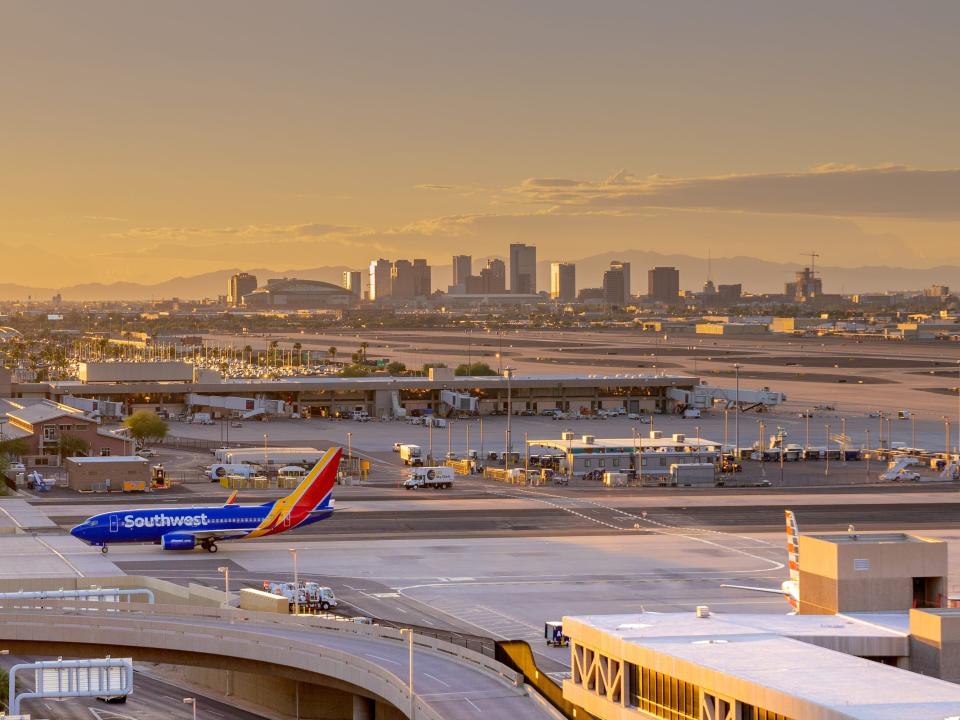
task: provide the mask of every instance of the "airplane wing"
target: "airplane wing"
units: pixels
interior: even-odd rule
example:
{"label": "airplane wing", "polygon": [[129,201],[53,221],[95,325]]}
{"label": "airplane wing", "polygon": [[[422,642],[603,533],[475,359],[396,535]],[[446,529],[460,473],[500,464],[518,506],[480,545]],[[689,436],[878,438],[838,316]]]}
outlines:
{"label": "airplane wing", "polygon": [[721,587],[728,588],[740,589],[757,592],[780,595],[784,594],[783,590],[778,588],[769,588],[749,586],[729,584],[721,584]]}
{"label": "airplane wing", "polygon": [[[209,530],[191,531],[188,533],[194,537],[197,541],[206,540],[214,540],[212,541],[225,540],[242,539],[256,528],[232,528],[228,530]],[[178,534],[187,534],[183,531],[179,531]]]}

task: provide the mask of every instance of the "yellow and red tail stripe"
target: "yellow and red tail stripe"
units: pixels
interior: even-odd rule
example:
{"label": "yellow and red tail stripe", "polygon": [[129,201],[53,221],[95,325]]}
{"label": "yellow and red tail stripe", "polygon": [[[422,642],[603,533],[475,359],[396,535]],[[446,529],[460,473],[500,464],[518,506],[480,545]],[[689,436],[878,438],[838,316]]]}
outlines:
{"label": "yellow and red tail stripe", "polygon": [[250,533],[247,537],[257,537],[279,533],[294,528],[309,516],[310,512],[326,501],[331,493],[337,477],[342,448],[330,448],[291,494],[276,501],[270,511],[258,527]]}

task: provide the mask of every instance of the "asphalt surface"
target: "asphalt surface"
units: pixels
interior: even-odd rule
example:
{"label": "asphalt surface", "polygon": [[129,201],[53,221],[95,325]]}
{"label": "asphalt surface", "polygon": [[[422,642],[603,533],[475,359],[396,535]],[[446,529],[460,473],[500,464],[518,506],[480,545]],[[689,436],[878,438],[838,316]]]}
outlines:
{"label": "asphalt surface", "polygon": [[[37,720],[192,720],[192,707],[183,703],[183,697],[194,697],[197,701],[197,718],[204,720],[263,720],[264,716],[248,712],[197,693],[192,690],[185,690],[146,674],[135,671],[133,692],[123,704],[105,703],[94,698],[48,699],[36,699],[24,701],[21,707],[22,714],[29,714]],[[18,688],[30,690],[34,688],[32,672],[18,673]],[[33,658],[29,659],[7,656],[3,658],[2,666],[7,669],[18,663],[48,658]]]}

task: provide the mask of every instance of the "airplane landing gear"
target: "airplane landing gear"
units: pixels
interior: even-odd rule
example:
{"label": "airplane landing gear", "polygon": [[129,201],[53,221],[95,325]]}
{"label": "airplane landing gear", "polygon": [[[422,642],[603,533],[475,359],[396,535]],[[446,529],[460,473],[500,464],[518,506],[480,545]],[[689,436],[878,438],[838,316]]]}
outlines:
{"label": "airplane landing gear", "polygon": [[216,553],[218,550],[218,548],[215,541],[203,540],[200,546],[205,550],[210,553]]}
{"label": "airplane landing gear", "polygon": [[102,547],[101,545],[101,553],[103,554],[107,554],[109,550],[107,545],[103,545]]}

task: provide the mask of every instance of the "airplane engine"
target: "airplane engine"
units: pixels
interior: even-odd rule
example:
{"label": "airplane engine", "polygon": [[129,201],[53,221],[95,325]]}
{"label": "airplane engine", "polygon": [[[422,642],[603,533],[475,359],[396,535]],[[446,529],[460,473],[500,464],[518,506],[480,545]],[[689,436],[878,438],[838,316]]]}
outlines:
{"label": "airplane engine", "polygon": [[161,543],[162,550],[190,550],[194,549],[196,542],[194,536],[188,533],[168,533],[162,536]]}

